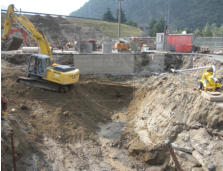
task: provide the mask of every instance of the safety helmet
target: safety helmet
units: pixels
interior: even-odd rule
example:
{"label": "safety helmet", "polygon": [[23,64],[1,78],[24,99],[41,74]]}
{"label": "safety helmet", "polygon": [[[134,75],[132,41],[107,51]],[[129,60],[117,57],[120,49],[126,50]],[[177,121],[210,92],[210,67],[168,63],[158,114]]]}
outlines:
{"label": "safety helmet", "polygon": [[213,72],[213,68],[211,67],[210,66],[207,70],[207,72]]}

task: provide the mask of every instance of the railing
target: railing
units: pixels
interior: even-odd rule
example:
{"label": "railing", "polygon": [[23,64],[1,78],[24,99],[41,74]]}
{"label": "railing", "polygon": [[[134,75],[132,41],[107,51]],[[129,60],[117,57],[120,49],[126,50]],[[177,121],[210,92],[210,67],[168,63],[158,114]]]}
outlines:
{"label": "railing", "polygon": [[205,46],[217,48],[223,48],[223,37],[195,37],[194,40],[193,44],[196,46]]}

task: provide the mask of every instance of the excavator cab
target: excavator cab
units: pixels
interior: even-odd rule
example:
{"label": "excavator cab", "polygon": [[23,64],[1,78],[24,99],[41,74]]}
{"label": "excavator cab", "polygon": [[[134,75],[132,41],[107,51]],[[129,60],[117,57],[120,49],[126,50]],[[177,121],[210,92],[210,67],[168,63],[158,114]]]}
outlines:
{"label": "excavator cab", "polygon": [[47,67],[50,67],[51,65],[50,57],[46,55],[40,54],[34,54],[30,56],[27,61],[28,67],[28,75],[31,76],[39,77],[43,78],[41,77],[46,77],[46,73]]}

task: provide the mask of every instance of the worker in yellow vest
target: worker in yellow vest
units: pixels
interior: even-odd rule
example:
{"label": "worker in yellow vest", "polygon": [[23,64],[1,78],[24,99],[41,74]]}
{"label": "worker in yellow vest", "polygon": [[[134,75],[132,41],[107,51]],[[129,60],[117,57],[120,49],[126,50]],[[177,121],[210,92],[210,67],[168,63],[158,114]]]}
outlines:
{"label": "worker in yellow vest", "polygon": [[203,72],[202,77],[200,81],[200,89],[207,91],[217,91],[215,90],[221,88],[221,84],[219,80],[216,77],[216,70],[214,66],[208,68]]}

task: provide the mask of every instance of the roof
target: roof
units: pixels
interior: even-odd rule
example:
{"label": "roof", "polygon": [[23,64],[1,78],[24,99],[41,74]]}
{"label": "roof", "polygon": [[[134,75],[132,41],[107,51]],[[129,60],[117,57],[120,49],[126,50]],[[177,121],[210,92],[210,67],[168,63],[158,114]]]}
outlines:
{"label": "roof", "polygon": [[193,34],[168,34],[168,36],[193,36]]}

